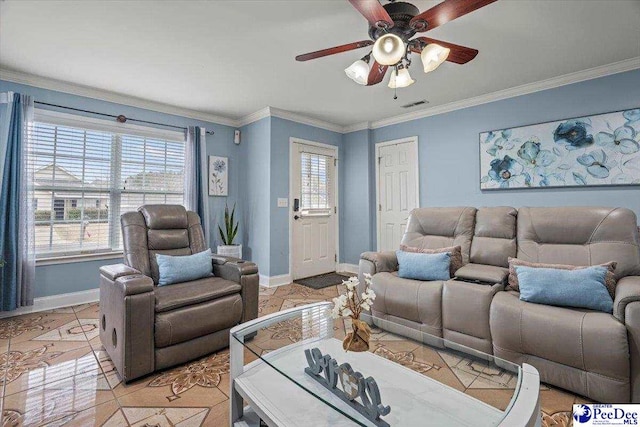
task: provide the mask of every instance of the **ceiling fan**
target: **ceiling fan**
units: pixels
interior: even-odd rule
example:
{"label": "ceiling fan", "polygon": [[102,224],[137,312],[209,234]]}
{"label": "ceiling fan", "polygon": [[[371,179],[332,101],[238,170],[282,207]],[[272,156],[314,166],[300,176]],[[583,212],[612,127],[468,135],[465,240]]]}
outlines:
{"label": "ceiling fan", "polygon": [[392,0],[383,7],[378,0],[348,0],[369,22],[369,36],[371,40],[365,40],[295,56],[297,61],[306,61],[374,45],[371,52],[345,69],[346,75],[360,85],[375,85],[382,81],[389,67],[393,70],[388,86],[394,89],[411,85],[415,82],[411,77],[408,70],[411,63],[410,53],[420,54],[425,73],[431,72],[446,60],[458,64],[464,64],[474,59],[478,50],[426,37],[411,38],[416,34],[428,31],[490,4],[498,0],[445,0],[433,7],[421,13],[417,7],[410,3]]}

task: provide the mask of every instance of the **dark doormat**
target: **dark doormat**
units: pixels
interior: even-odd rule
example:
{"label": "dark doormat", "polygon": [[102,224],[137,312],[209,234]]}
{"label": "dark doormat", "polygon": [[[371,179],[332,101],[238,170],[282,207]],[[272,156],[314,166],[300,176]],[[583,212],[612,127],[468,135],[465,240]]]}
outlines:
{"label": "dark doormat", "polygon": [[295,283],[309,287],[315,289],[322,289],[334,285],[342,284],[342,281],[348,279],[351,275],[345,275],[333,272],[328,273],[301,279],[295,280]]}

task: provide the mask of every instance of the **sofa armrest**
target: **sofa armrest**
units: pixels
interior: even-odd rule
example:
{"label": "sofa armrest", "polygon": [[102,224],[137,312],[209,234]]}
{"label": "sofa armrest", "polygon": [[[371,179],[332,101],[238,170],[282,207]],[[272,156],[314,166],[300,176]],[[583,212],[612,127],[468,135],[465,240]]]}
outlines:
{"label": "sofa armrest", "polygon": [[365,252],[361,254],[359,264],[358,278],[360,283],[357,289],[358,294],[361,294],[365,288],[365,279],[364,274],[369,274],[372,276],[380,272],[390,272],[398,270],[398,261],[395,252],[391,251],[385,251],[383,252]]}
{"label": "sofa armrest", "polygon": [[625,321],[625,311],[628,304],[635,301],[640,301],[640,276],[628,276],[620,279],[617,284],[615,291],[615,297],[613,305],[613,315],[619,320],[624,323]]}
{"label": "sofa armrest", "polygon": [[121,263],[119,264],[108,265],[100,267],[100,274],[113,281],[120,277],[124,276],[138,274],[142,273],[136,269]]}
{"label": "sofa armrest", "polygon": [[241,295],[243,302],[243,313],[242,322],[257,318],[258,314],[259,281],[258,268],[255,263],[238,259],[237,258],[215,255],[212,256],[213,270],[214,275],[227,280],[233,281],[241,285]]}
{"label": "sofa armrest", "polygon": [[242,260],[237,258],[215,255],[212,256],[213,270],[214,275],[229,280],[240,283],[242,276],[250,275],[258,273],[258,268],[256,264],[252,262]]}
{"label": "sofa armrest", "polygon": [[100,267],[100,311],[101,315],[100,338],[103,345],[125,383],[153,372],[155,367],[154,350],[154,316],[155,302],[154,283],[152,279],[125,265],[121,264]]}
{"label": "sofa armrest", "polygon": [[361,260],[365,260],[371,262],[375,268],[375,272],[371,273],[372,275],[379,272],[390,272],[398,270],[398,261],[395,252],[391,251],[386,251],[382,252],[365,252],[361,254]]}
{"label": "sofa armrest", "polygon": [[142,275],[139,271],[123,264],[117,264],[100,267],[100,273],[105,282],[117,287],[119,293],[123,298],[127,296],[150,292],[154,291],[154,282],[150,277]]}

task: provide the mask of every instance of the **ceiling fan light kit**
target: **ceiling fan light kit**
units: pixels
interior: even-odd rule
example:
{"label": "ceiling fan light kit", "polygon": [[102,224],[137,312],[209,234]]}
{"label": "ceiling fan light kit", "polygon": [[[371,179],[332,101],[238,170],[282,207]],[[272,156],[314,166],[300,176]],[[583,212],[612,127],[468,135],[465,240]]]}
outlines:
{"label": "ceiling fan light kit", "polygon": [[389,66],[398,64],[406,54],[406,46],[403,40],[398,36],[390,32],[379,37],[374,44],[372,51],[372,54],[375,60],[380,64]]}
{"label": "ceiling fan light kit", "polygon": [[355,82],[361,85],[367,85],[370,70],[369,65],[369,60],[368,55],[367,57],[360,59],[356,61],[344,70],[347,76]]}
{"label": "ceiling fan light kit", "polygon": [[407,87],[416,82],[411,77],[407,67],[400,65],[396,69],[392,70],[391,76],[387,87],[394,89]]}
{"label": "ceiling fan light kit", "polygon": [[421,58],[424,68],[424,72],[428,73],[435,70],[437,68],[446,60],[450,53],[450,48],[445,48],[435,43],[431,43],[424,48],[421,53]]}
{"label": "ceiling fan light kit", "polygon": [[425,37],[412,38],[416,33],[425,32],[493,3],[498,0],[445,0],[421,13],[415,5],[406,2],[391,0],[384,6],[377,0],[347,0],[367,19],[369,26],[369,35],[371,39],[338,46],[297,56],[296,60],[305,61],[349,51],[373,45],[371,52],[345,69],[346,75],[356,83],[369,86],[377,84],[383,80],[388,68],[392,66],[392,73],[387,87],[395,89],[409,86],[416,81],[411,78],[408,69],[411,62],[410,53],[420,54],[425,74],[434,71],[445,61],[460,64],[465,64],[474,59],[479,52],[474,49]]}

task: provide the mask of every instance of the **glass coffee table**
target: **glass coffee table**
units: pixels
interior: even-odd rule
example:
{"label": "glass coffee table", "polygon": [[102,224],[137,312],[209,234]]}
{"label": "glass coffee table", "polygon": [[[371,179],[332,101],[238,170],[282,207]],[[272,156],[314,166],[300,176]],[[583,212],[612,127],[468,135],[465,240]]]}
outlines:
{"label": "glass coffee table", "polygon": [[344,352],[341,341],[351,329],[349,319],[334,319],[330,317],[331,302],[319,302],[271,314],[234,327],[230,333],[230,370],[231,404],[230,421],[232,426],[259,426],[261,420],[269,426],[505,426],[540,426],[539,373],[529,364],[519,365],[392,322],[375,319],[368,352]]}

